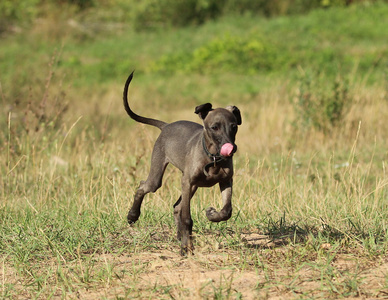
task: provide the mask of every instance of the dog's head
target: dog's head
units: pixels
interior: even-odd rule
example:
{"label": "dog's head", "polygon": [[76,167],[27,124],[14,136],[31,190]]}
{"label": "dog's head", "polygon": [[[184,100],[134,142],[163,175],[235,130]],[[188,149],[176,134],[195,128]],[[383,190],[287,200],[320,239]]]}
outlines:
{"label": "dog's head", "polygon": [[213,109],[211,103],[207,103],[196,107],[195,112],[203,120],[205,133],[206,137],[212,141],[217,150],[217,152],[226,157],[231,156],[237,151],[237,145],[235,145],[235,139],[239,125],[243,124],[240,111],[236,106],[228,106],[225,108],[219,108]]}

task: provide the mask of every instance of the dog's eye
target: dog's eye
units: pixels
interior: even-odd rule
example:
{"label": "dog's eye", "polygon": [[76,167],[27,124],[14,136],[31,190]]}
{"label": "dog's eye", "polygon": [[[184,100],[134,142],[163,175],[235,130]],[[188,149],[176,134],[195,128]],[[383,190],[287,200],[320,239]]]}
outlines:
{"label": "dog's eye", "polygon": [[216,131],[220,128],[216,125],[212,125],[214,126],[211,126],[211,129],[215,131]]}

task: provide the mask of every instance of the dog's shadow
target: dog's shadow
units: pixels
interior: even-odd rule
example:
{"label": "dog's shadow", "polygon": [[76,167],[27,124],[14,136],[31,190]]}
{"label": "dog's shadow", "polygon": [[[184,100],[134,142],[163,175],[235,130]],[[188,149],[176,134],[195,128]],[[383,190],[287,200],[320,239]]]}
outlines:
{"label": "dog's shadow", "polygon": [[287,225],[289,224],[281,224],[281,226],[274,226],[265,230],[250,231],[242,232],[239,234],[241,242],[248,248],[262,248],[260,249],[276,248],[292,244],[294,245],[308,243],[317,244],[313,241],[320,241],[319,243],[321,248],[327,244],[323,242],[328,240],[335,241],[347,241],[353,237],[351,236],[367,237],[366,233],[354,232],[350,231],[346,233],[342,232],[337,229],[333,228],[324,222],[322,222],[321,226],[313,227],[300,226],[295,224]]}
{"label": "dog's shadow", "polygon": [[245,247],[250,248],[263,249],[270,248],[274,248],[284,246],[290,243],[290,236],[273,236],[268,234],[250,233],[244,233],[242,234],[241,235],[241,240],[245,246]]}

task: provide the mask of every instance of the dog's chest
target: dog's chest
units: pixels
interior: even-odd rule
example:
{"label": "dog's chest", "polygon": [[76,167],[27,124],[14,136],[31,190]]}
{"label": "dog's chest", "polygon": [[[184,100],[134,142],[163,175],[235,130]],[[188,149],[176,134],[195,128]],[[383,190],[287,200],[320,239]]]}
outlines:
{"label": "dog's chest", "polygon": [[195,180],[198,187],[209,187],[214,185],[218,183],[227,181],[231,179],[233,175],[233,167],[225,166],[218,166],[214,167],[210,167],[208,171],[208,175],[207,177],[203,171],[202,173],[197,176]]}

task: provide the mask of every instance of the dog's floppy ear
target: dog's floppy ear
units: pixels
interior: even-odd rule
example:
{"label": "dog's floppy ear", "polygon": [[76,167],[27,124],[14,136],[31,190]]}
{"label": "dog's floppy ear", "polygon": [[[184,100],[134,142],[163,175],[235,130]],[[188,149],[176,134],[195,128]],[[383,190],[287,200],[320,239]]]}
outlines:
{"label": "dog's floppy ear", "polygon": [[242,124],[242,120],[240,110],[235,106],[227,106],[226,109],[233,113],[236,118],[237,122],[237,125],[241,125]]}
{"label": "dog's floppy ear", "polygon": [[199,115],[201,119],[205,119],[207,115],[212,109],[212,105],[211,103],[208,103],[200,105],[195,108],[195,113]]}

